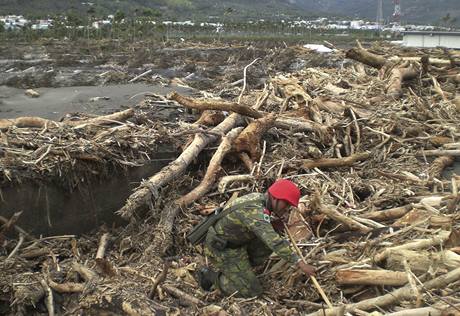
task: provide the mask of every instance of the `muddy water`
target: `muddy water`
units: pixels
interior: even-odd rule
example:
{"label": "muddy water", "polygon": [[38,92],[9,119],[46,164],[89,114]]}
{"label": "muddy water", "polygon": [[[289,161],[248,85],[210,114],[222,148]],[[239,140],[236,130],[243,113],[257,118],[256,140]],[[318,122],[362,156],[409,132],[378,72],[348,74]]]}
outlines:
{"label": "muddy water", "polygon": [[8,218],[16,212],[23,211],[18,223],[25,230],[37,236],[42,235],[47,236],[51,235],[72,234],[78,235],[89,232],[103,225],[110,227],[114,225],[118,226],[126,224],[121,218],[113,213],[123,206],[129,196],[142,180],[154,174],[176,157],[177,153],[171,148],[165,146],[156,152],[152,162],[142,167],[131,168],[124,172],[120,172],[107,179],[94,179],[90,182],[80,184],[74,192],[70,192],[52,183],[40,184],[24,182],[20,184],[1,188],[2,198],[0,205],[0,214]]}
{"label": "muddy water", "polygon": [[[131,106],[136,104],[143,99],[145,93],[166,94],[174,90],[180,93],[189,94],[192,90],[176,86],[165,87],[139,83],[135,84],[130,84],[99,86],[82,86],[51,88],[40,88],[34,89],[40,93],[40,98],[32,98],[25,95],[25,90],[3,86],[0,86],[0,118],[15,118],[21,116],[36,116],[49,119],[57,120],[67,113],[78,112],[83,112],[91,114],[104,114],[118,110],[123,106]],[[90,101],[95,97],[108,97],[108,100],[100,99],[96,101]]]}

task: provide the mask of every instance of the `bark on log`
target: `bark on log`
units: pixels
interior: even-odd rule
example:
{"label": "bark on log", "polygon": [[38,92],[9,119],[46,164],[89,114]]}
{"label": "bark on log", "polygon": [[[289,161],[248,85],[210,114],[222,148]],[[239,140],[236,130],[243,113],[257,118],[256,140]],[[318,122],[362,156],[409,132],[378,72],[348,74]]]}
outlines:
{"label": "bark on log", "polygon": [[200,117],[194,124],[194,125],[215,126],[221,123],[225,118],[224,114],[220,111],[207,110],[203,111]]}
{"label": "bark on log", "polygon": [[428,173],[431,179],[435,178],[439,178],[438,179],[442,177],[442,173],[444,169],[452,165],[455,161],[454,157],[450,156],[440,156],[433,161],[429,168]]}
{"label": "bark on log", "polygon": [[69,282],[60,284],[55,282],[48,278],[48,283],[50,287],[54,290],[59,293],[80,293],[84,291],[85,285],[82,283],[77,283]]}
{"label": "bark on log", "polygon": [[306,169],[321,168],[329,168],[348,167],[353,165],[354,163],[365,160],[370,157],[370,153],[359,153],[348,157],[342,158],[324,158],[316,160],[307,160],[302,162],[302,168]]}
{"label": "bark on log", "polygon": [[347,58],[355,60],[367,65],[375,68],[380,69],[387,63],[387,59],[383,56],[377,55],[369,52],[361,47],[357,47],[359,48],[353,48],[348,50],[345,55]]}
{"label": "bark on log", "polygon": [[320,196],[317,191],[312,198],[310,208],[328,216],[329,217],[334,220],[345,225],[347,227],[353,230],[357,230],[364,234],[370,232],[372,229],[342,214],[330,206],[326,206],[321,204],[321,200]]}
{"label": "bark on log", "polygon": [[46,126],[51,127],[55,127],[60,126],[61,123],[50,120],[37,117],[20,117],[15,119],[0,119],[0,130],[4,131],[9,128],[14,126],[18,128],[43,128]]}
{"label": "bark on log", "polygon": [[238,152],[248,152],[252,161],[258,160],[261,155],[260,143],[262,135],[269,129],[272,127],[276,119],[274,114],[270,114],[265,117],[255,120],[248,125],[235,140],[233,144],[233,148]]}
{"label": "bark on log", "polygon": [[198,100],[187,97],[181,95],[176,92],[171,92],[167,97],[168,99],[173,100],[184,106],[188,108],[197,109],[202,111],[207,110],[212,110],[229,111],[253,118],[259,118],[264,117],[262,113],[248,106],[243,104],[239,104],[235,102],[230,102],[219,100]]}
{"label": "bark on log", "polygon": [[[412,288],[409,284],[404,287],[395,290],[390,293],[374,298],[363,300],[359,302],[346,305],[345,312],[352,311],[353,309],[366,310],[374,309],[376,306],[381,307],[390,305],[403,300],[408,300],[414,297],[414,293]],[[458,281],[460,278],[460,268],[455,269],[455,270],[424,283],[422,289],[422,285],[417,287],[419,291],[434,289],[443,288],[454,282]],[[334,309],[319,310],[316,312],[308,314],[307,316],[335,316],[339,307],[332,308]]]}
{"label": "bark on log", "polygon": [[406,205],[404,206],[390,209],[379,211],[370,212],[362,215],[360,215],[364,218],[370,219],[378,221],[383,221],[392,219],[396,219],[401,217],[407,213],[413,208],[412,205]]}
{"label": "bark on log", "polygon": [[386,89],[386,93],[394,97],[399,97],[402,93],[402,82],[416,78],[418,75],[418,71],[411,66],[407,68],[394,68],[392,69],[389,77],[389,81],[388,85]]}
{"label": "bark on log", "polygon": [[218,139],[217,138],[216,134],[222,134],[226,133],[236,125],[240,118],[239,114],[234,113],[228,117],[221,123],[210,131],[213,133],[210,135],[196,134],[193,141],[182,153],[177,159],[164,168],[159,172],[147,180],[138,187],[133,194],[131,194],[126,203],[117,213],[126,219],[132,217],[135,211],[146,205],[151,205],[151,198],[157,198],[159,194],[159,190],[162,186],[183,173],[191,162],[196,159],[199,153],[210,143]]}
{"label": "bark on log", "polygon": [[400,286],[405,284],[409,281],[407,275],[405,272],[386,270],[338,270],[336,274],[336,280],[339,284],[352,285],[381,285]]}

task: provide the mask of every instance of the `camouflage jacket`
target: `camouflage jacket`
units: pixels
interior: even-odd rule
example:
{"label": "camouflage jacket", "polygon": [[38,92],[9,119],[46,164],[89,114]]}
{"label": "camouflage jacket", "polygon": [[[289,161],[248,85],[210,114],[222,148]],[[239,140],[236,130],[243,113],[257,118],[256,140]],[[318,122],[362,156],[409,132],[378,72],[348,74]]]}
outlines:
{"label": "camouflage jacket", "polygon": [[297,262],[299,258],[290,247],[290,243],[286,240],[280,237],[271,224],[271,213],[266,208],[266,203],[267,199],[265,194],[257,193],[252,193],[241,197],[226,206],[226,208],[243,203],[245,204],[240,208],[237,208],[214,224],[215,229],[217,234],[228,241],[231,244],[235,246],[243,246],[256,238],[260,239],[269,248],[276,254],[283,259],[293,264]]}

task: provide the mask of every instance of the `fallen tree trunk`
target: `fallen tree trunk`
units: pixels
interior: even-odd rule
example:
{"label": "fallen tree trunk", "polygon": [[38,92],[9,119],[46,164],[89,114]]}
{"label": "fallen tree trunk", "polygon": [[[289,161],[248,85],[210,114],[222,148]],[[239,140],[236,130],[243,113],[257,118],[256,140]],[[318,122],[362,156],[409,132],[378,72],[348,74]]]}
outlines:
{"label": "fallen tree trunk", "polygon": [[306,169],[323,168],[329,168],[348,167],[353,165],[354,163],[365,160],[370,157],[370,153],[359,153],[343,158],[324,158],[316,160],[307,160],[302,162],[302,168]]}
{"label": "fallen tree trunk", "polygon": [[[269,113],[261,112],[254,108],[250,108],[247,106],[236,103],[217,100],[197,100],[179,95],[180,94],[174,92],[168,97],[187,107],[202,110],[217,110],[234,112],[251,118],[258,119],[269,115]],[[329,128],[316,122],[302,119],[296,119],[288,117],[278,117],[275,123],[275,126],[283,129],[291,129],[295,131],[306,131],[317,132],[321,134],[325,134]]]}
{"label": "fallen tree trunk", "polygon": [[455,161],[454,157],[450,156],[440,156],[433,161],[429,168],[428,173],[431,179],[435,178],[439,178],[438,179],[442,177],[442,173],[444,169],[452,165]]}
{"label": "fallen tree trunk", "polygon": [[173,243],[173,238],[172,234],[174,221],[181,209],[189,205],[203,196],[207,193],[215,182],[221,167],[221,163],[226,154],[231,150],[233,140],[238,136],[242,129],[243,128],[235,128],[224,137],[221,143],[211,159],[204,178],[198,186],[186,195],[176,200],[171,206],[169,212],[162,212],[153,244],[147,251],[149,253],[157,247],[160,247],[161,253],[166,253]]}
{"label": "fallen tree trunk", "polygon": [[409,250],[422,249],[427,248],[433,246],[437,246],[443,243],[449,238],[450,232],[446,231],[441,231],[437,236],[433,236],[433,238],[416,240],[402,245],[386,248],[385,250],[378,254],[374,256],[374,262],[378,263],[386,259],[390,253],[394,251],[403,250]]}
{"label": "fallen tree trunk", "polygon": [[389,78],[389,82],[386,90],[387,94],[392,96],[397,97],[401,96],[402,92],[402,83],[405,81],[414,79],[419,75],[418,71],[411,66],[406,68],[402,67],[396,67],[391,70]]}
{"label": "fallen tree trunk", "polygon": [[73,126],[77,128],[80,128],[90,124],[110,124],[115,122],[124,121],[133,116],[135,111],[132,109],[127,109],[127,110],[119,112],[114,113],[109,115],[101,116],[93,118],[87,120],[73,121],[58,122],[38,117],[21,117],[14,119],[0,119],[0,130],[5,130],[11,127],[24,128],[44,128],[48,127],[50,128],[55,127],[66,126]]}
{"label": "fallen tree trunk", "polygon": [[139,186],[130,196],[125,204],[117,213],[126,219],[132,217],[135,211],[142,207],[147,205],[151,206],[152,200],[151,202],[152,195],[155,199],[159,196],[158,192],[159,188],[184,172],[188,166],[208,144],[218,139],[217,134],[222,134],[226,133],[235,126],[240,118],[239,114],[234,113],[228,117],[221,123],[210,131],[212,134],[208,135],[200,134],[196,134],[193,141],[182,153],[178,158]]}
{"label": "fallen tree trunk", "polygon": [[187,97],[181,95],[176,92],[171,92],[167,97],[168,99],[173,100],[184,106],[188,108],[201,110],[202,111],[209,110],[213,110],[228,111],[236,113],[253,118],[260,118],[265,115],[255,109],[250,107],[243,104],[239,104],[235,102],[230,102],[219,100],[198,100]]}
{"label": "fallen tree trunk", "polygon": [[445,308],[427,307],[411,309],[406,309],[396,312],[386,314],[386,316],[440,316],[444,315],[446,316],[449,314],[444,314],[444,310],[446,310],[447,306],[443,307]]}
{"label": "fallen tree trunk", "polygon": [[376,211],[363,214],[362,217],[365,218],[379,221],[383,221],[392,219],[396,219],[401,217],[413,209],[413,205],[405,205],[405,206],[389,209],[380,211]]}
{"label": "fallen tree trunk", "polygon": [[328,206],[322,205],[320,196],[319,192],[316,192],[312,199],[310,206],[311,209],[319,212],[326,215],[332,219],[338,222],[343,224],[350,229],[359,231],[362,233],[369,233],[372,229],[342,214],[333,208]]}
{"label": "fallen tree trunk", "polygon": [[375,68],[380,69],[387,63],[387,59],[383,56],[377,55],[369,52],[365,49],[358,43],[358,47],[356,48],[352,48],[347,51],[345,56],[348,58],[355,60],[367,65]]}
{"label": "fallen tree trunk", "polygon": [[406,260],[412,272],[417,273],[424,273],[430,269],[436,271],[439,269],[443,269],[452,270],[460,266],[460,255],[459,255],[452,251],[446,250],[440,252],[436,252],[408,250],[391,250],[387,258],[386,268],[399,271],[404,271],[404,263]]}
{"label": "fallen tree trunk", "polygon": [[338,270],[336,274],[336,280],[339,284],[350,285],[381,285],[400,286],[406,284],[408,281],[407,273],[403,272],[387,270]]}
{"label": "fallen tree trunk", "polygon": [[419,156],[424,156],[422,155],[429,156],[452,156],[459,157],[460,155],[460,150],[450,150],[438,149],[436,150],[426,150],[422,152],[419,153]]}
{"label": "fallen tree trunk", "polygon": [[276,119],[274,114],[270,114],[265,117],[255,120],[248,125],[234,141],[233,148],[238,152],[248,152],[251,159],[254,161],[259,159],[261,155],[260,143],[262,135],[269,129],[272,127]]}
{"label": "fallen tree trunk", "polygon": [[[374,298],[363,300],[359,302],[345,305],[345,312],[352,311],[353,309],[357,309],[365,311],[373,309],[377,307],[381,307],[390,305],[403,300],[408,300],[414,297],[414,293],[413,288],[409,285],[404,286],[406,287],[400,288],[382,296]],[[460,278],[460,268],[457,269],[424,283],[423,286],[416,286],[419,291],[443,288],[454,282],[458,281]],[[308,314],[308,316],[333,316],[337,315],[337,311],[342,307],[335,307],[332,309],[321,309],[316,312]]]}

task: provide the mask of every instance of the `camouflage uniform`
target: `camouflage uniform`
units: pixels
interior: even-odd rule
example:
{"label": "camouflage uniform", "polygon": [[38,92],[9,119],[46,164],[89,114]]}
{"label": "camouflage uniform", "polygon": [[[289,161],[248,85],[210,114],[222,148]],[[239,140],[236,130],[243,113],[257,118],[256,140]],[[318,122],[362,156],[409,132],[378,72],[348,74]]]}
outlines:
{"label": "camouflage uniform", "polygon": [[[252,193],[237,199],[225,207],[226,208],[241,204],[242,206],[237,208],[221,219],[210,228],[207,234],[205,244],[205,252],[213,264],[221,272],[214,285],[226,295],[230,295],[238,291],[237,296],[246,297],[258,296],[262,294],[263,289],[252,268],[263,263],[268,257],[273,252],[290,263],[294,264],[300,259],[292,250],[289,243],[277,234],[271,224],[271,214],[266,208],[266,194]],[[216,246],[216,237],[226,242],[226,247]]]}

